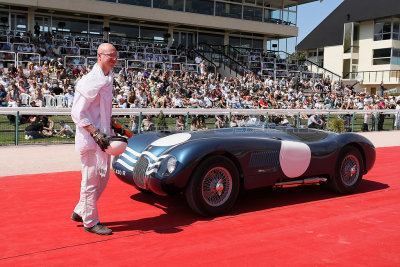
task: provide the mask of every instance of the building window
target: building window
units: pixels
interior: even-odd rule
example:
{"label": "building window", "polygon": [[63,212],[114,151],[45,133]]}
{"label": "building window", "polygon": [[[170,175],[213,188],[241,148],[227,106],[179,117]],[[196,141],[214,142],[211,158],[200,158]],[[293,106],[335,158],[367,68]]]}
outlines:
{"label": "building window", "polygon": [[87,34],[88,32],[88,20],[83,20],[66,18],[58,17],[53,17],[52,20],[52,31],[58,31],[72,33],[80,33]]}
{"label": "building window", "polygon": [[103,22],[89,21],[89,34],[98,35],[102,35],[103,33]]}
{"label": "building window", "polygon": [[216,10],[215,12],[217,16],[228,17],[232,18],[241,19],[242,17],[242,5],[231,4],[218,2],[216,4]]}
{"label": "building window", "polygon": [[124,25],[120,24],[110,23],[110,37],[129,38],[138,38],[139,36],[139,26],[128,25]]}
{"label": "building window", "polygon": [[383,49],[374,49],[373,52],[373,65],[377,65],[390,64],[391,52],[391,48],[387,48]]}
{"label": "building window", "polygon": [[393,35],[392,39],[396,40],[400,40],[400,18],[397,18],[393,23],[393,30],[392,35]]}
{"label": "building window", "polygon": [[214,1],[208,0],[186,0],[186,4],[185,11],[188,12],[201,14],[210,15],[214,15]]}
{"label": "building window", "polygon": [[263,14],[262,8],[255,7],[249,6],[244,6],[243,15],[243,19],[248,20],[258,21],[262,21],[262,12]]}
{"label": "building window", "polygon": [[183,11],[183,0],[153,0],[153,7],[155,8],[166,9],[170,10]]}
{"label": "building window", "polygon": [[281,16],[282,12],[282,10],[265,9],[264,12],[264,21],[270,23],[281,24],[282,22]]}
{"label": "building window", "polygon": [[391,64],[398,65],[400,65],[400,49],[397,49],[393,48],[393,52],[391,62]]}
{"label": "building window", "polygon": [[388,19],[379,20],[375,21],[374,32],[374,41],[393,39],[396,40],[400,40],[399,32],[400,32],[399,26],[400,20],[400,18],[386,18]]}
{"label": "building window", "polygon": [[118,3],[123,4],[127,4],[140,6],[151,7],[151,0],[118,0]]}
{"label": "building window", "polygon": [[200,43],[205,42],[203,43],[207,43],[211,45],[224,45],[224,36],[222,35],[218,35],[206,33],[199,33],[198,36],[198,42]]}

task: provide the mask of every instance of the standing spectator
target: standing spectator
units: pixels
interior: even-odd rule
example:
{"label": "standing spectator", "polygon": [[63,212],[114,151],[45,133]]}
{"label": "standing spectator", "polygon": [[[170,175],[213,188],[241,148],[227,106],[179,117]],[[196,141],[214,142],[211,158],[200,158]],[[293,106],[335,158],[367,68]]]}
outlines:
{"label": "standing spectator", "polygon": [[101,235],[108,235],[112,234],[112,230],[102,225],[98,217],[97,201],[106,187],[110,176],[110,156],[105,151],[109,144],[106,138],[107,135],[112,135],[111,122],[113,82],[114,78],[112,70],[118,59],[118,55],[115,47],[108,43],[103,43],[98,47],[97,54],[97,61],[92,70],[79,81],[76,88],[76,94],[72,108],[71,114],[73,120],[77,126],[76,130],[75,145],[76,150],[81,152],[82,174],[81,192],[80,199],[71,216],[72,221],[83,222],[85,231]]}
{"label": "standing spectator", "polygon": [[[383,112],[379,112],[378,119],[378,131],[382,131],[383,130],[383,126],[385,118],[385,114]],[[383,98],[381,98],[379,103],[378,104],[378,109],[382,110],[386,108],[386,106]]]}
{"label": "standing spectator", "polygon": [[383,97],[384,95],[384,83],[385,82],[381,81],[380,86],[380,96]]}
{"label": "standing spectator", "polygon": [[[369,129],[369,125],[372,113],[365,113],[364,116],[364,122],[362,127],[362,131],[368,131]],[[364,110],[372,110],[372,108],[369,101],[367,101],[364,107]]]}
{"label": "standing spectator", "polygon": [[135,134],[136,133],[138,132],[138,124],[137,117],[136,115],[132,115],[130,122],[130,126],[131,132]]}
{"label": "standing spectator", "polygon": [[202,61],[202,57],[199,55],[198,54],[195,58],[195,62],[198,66]]}
{"label": "standing spectator", "polygon": [[206,72],[206,65],[204,60],[203,59],[199,65],[200,73],[202,75],[206,74],[207,70]]}
{"label": "standing spectator", "polygon": [[197,131],[198,129],[198,122],[197,117],[195,117],[192,119],[190,131]]}
{"label": "standing spectator", "polygon": [[176,121],[176,130],[185,130],[185,122],[183,116],[184,115],[179,115],[178,119]]}
{"label": "standing spectator", "polygon": [[397,100],[396,104],[396,108],[395,108],[398,112],[395,116],[395,122],[394,126],[397,128],[399,127],[400,123],[400,114],[399,116],[400,108],[400,99],[398,100]]}
{"label": "standing spectator", "polygon": [[215,117],[216,119],[215,124],[216,128],[224,128],[225,126],[225,120],[223,115],[216,115]]}
{"label": "standing spectator", "polygon": [[37,21],[34,27],[34,32],[36,39],[38,39],[40,34],[40,27]]}
{"label": "standing spectator", "polygon": [[155,130],[155,126],[152,118],[152,115],[148,115],[150,114],[146,115],[145,119],[142,120],[141,127],[143,131],[153,131]]}

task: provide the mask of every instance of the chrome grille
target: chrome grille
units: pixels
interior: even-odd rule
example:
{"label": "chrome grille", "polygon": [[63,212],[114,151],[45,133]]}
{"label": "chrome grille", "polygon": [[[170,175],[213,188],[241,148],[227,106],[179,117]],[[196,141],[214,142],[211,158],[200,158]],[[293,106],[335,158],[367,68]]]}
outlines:
{"label": "chrome grille", "polygon": [[143,155],[141,156],[140,156],[136,163],[135,167],[133,171],[133,179],[136,185],[141,188],[145,189],[149,189],[147,187],[147,182],[146,172],[149,162],[147,158]]}

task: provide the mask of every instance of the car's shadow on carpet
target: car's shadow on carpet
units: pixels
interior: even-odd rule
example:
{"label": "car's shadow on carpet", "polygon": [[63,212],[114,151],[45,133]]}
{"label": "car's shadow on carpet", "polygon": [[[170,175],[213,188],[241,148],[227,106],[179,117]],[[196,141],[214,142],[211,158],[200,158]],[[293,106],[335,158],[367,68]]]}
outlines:
{"label": "car's shadow on carpet", "polygon": [[[180,232],[186,227],[195,222],[202,221],[206,223],[215,220],[215,218],[208,218],[199,216],[189,208],[183,195],[175,195],[164,197],[149,193],[139,192],[131,196],[131,200],[142,202],[153,206],[163,210],[165,213],[152,217],[129,221],[125,221],[103,222],[103,224],[111,228],[114,232],[135,231],[152,231],[163,234],[168,234]],[[317,201],[345,197],[349,197],[333,193],[321,186],[306,186],[302,187],[274,190],[267,188],[245,191],[239,195],[238,199],[234,207],[229,213],[222,216],[221,219],[225,217],[231,217],[258,211],[265,211],[267,212],[276,208],[287,207],[298,204],[310,203]],[[368,180],[363,180],[356,192],[349,196],[356,197],[360,194],[385,189],[389,187],[389,185],[374,181]]]}

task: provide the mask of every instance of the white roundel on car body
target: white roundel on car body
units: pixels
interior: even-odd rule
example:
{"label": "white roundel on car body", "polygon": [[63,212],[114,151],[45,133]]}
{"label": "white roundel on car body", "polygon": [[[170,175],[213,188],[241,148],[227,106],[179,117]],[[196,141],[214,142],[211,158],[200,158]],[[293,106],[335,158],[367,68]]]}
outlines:
{"label": "white roundel on car body", "polygon": [[306,171],[310,163],[311,157],[311,152],[310,148],[307,144],[299,142],[287,141],[282,141],[281,144],[280,156],[279,157],[281,168],[283,172],[287,177],[292,178],[300,176]]}
{"label": "white roundel on car body", "polygon": [[190,139],[191,135],[190,133],[178,133],[176,134],[170,135],[159,139],[155,141],[150,145],[154,146],[172,146],[185,142]]}

